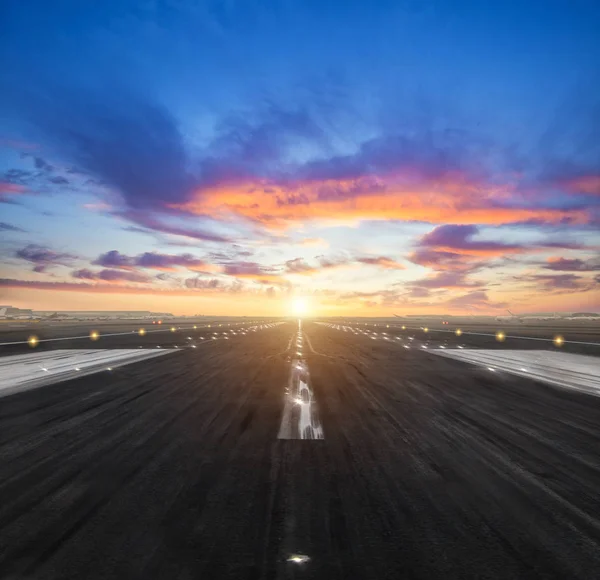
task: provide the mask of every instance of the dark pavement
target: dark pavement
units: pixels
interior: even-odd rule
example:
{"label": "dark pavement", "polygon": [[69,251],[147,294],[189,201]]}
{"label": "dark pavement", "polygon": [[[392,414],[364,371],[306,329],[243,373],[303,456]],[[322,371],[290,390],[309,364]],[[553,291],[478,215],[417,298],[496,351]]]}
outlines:
{"label": "dark pavement", "polygon": [[404,350],[397,342],[371,339],[308,322],[304,323],[305,355],[326,439],[319,441],[277,440],[292,351],[287,349],[297,325],[292,323],[219,340],[196,341],[207,329],[195,331],[196,349],[183,348],[189,331],[100,340],[98,347],[130,347],[143,338],[144,346],[181,344],[179,352],[91,376],[0,398],[0,578],[51,579],[348,578],[593,578],[600,568],[600,397],[560,389],[504,373],[494,373],[417,349]]}

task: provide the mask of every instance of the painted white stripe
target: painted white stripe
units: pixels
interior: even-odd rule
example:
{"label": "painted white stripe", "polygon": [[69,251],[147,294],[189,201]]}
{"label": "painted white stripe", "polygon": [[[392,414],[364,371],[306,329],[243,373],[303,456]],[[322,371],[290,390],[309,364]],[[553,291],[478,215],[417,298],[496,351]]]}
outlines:
{"label": "painted white stripe", "polygon": [[324,434],[316,401],[311,387],[308,367],[305,361],[299,357],[302,347],[303,339],[300,320],[295,345],[297,357],[292,359],[290,374],[285,394],[285,401],[278,439],[324,439]]}
{"label": "painted white stripe", "polygon": [[35,388],[102,371],[108,371],[121,366],[174,352],[180,352],[179,350],[163,349],[158,350],[140,349],[113,349],[109,350],[97,349],[89,350],[75,349],[66,349],[0,357],[0,397],[20,391]]}
{"label": "painted white stripe", "polygon": [[600,396],[600,358],[592,356],[542,350],[456,350],[452,349],[438,350],[432,349],[428,352],[442,356],[459,360],[469,363],[484,366],[491,372],[503,371],[560,386],[584,391]]}

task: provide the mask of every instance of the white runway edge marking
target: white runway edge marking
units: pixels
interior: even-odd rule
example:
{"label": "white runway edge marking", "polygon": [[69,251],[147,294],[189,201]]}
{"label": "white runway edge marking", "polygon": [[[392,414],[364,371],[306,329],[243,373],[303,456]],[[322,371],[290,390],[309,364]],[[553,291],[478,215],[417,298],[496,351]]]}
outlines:
{"label": "white runway edge marking", "polygon": [[132,349],[113,349],[109,350],[99,349],[84,350],[80,349],[65,349],[45,352],[0,357],[0,397],[20,391],[52,384],[73,378],[104,371],[109,371],[121,366],[174,352],[181,352],[174,349],[146,350]]}
{"label": "white runway edge marking", "polygon": [[289,381],[286,389],[284,409],[278,439],[308,439],[312,440],[325,439],[316,401],[311,388],[308,367],[303,358],[303,339],[301,321],[298,321],[298,331],[291,343],[291,347],[295,353],[292,359]]}
{"label": "white runway edge marking", "polygon": [[543,350],[433,350],[429,353],[487,367],[490,371],[503,371],[564,387],[584,391],[588,393],[600,396],[600,358],[591,356]]}

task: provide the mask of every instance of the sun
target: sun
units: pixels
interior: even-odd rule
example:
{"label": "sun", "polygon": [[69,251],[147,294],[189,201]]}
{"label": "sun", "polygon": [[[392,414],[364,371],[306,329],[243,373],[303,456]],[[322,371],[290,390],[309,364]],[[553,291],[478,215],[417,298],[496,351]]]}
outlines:
{"label": "sun", "polygon": [[308,300],[303,297],[295,297],[292,301],[291,307],[293,315],[300,317],[304,316],[308,314],[309,308]]}

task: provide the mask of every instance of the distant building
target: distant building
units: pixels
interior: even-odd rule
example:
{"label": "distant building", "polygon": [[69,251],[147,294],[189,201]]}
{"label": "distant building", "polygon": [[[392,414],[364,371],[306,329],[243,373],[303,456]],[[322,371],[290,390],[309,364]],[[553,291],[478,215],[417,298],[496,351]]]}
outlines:
{"label": "distant building", "polygon": [[92,320],[134,319],[172,318],[174,314],[168,313],[162,313],[147,311],[66,311],[57,310],[53,311],[33,311],[34,316],[42,318]]}
{"label": "distant building", "polygon": [[0,319],[29,319],[34,317],[32,309],[22,309],[10,306],[4,305],[0,305]]}

